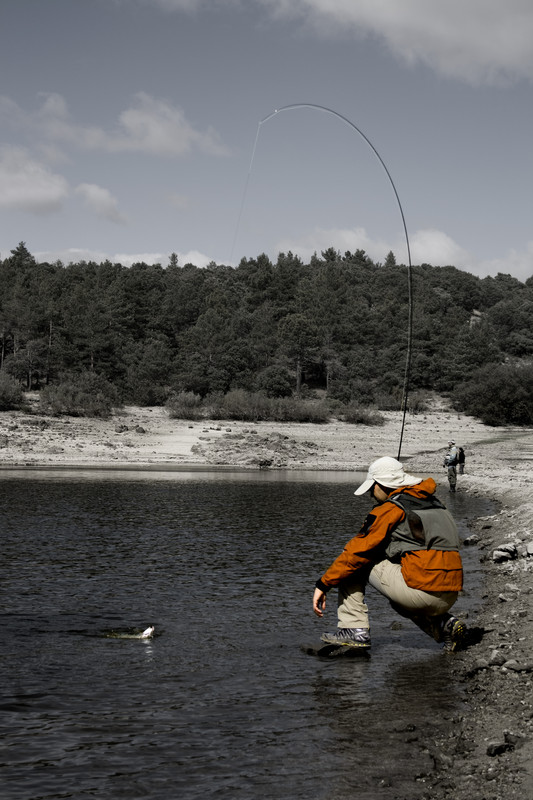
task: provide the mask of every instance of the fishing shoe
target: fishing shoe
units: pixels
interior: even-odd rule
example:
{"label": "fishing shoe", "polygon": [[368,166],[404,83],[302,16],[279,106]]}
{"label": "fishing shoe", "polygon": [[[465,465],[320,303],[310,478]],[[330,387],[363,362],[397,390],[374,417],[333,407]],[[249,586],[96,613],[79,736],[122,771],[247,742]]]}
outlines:
{"label": "fishing shoe", "polygon": [[371,645],[369,629],[365,628],[340,628],[332,633],[326,633],[321,636],[321,640],[327,644],[342,645],[353,647],[369,648]]}
{"label": "fishing shoe", "polygon": [[466,624],[454,616],[450,615],[448,619],[444,622],[442,630],[442,640],[444,643],[443,651],[447,652],[453,652],[466,644],[467,628]]}

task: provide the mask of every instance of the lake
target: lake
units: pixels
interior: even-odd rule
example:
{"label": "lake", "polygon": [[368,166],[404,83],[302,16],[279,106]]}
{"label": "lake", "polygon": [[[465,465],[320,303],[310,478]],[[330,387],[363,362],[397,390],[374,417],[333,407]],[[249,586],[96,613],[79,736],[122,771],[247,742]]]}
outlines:
{"label": "lake", "polygon": [[[336,628],[335,597],[330,595],[325,622],[312,615],[311,602],[315,582],[359,527],[370,501],[352,495],[363,475],[344,473],[274,472],[155,472],[6,470],[0,473],[2,496],[1,666],[2,672],[0,784],[6,800],[30,800],[58,798],[247,799],[352,798],[373,800],[422,797],[431,772],[431,744],[464,708],[460,689],[449,682],[449,656],[413,625],[397,616],[373,589],[368,593],[372,630],[372,651],[370,657],[323,659],[307,655],[305,647],[318,644],[321,632]],[[467,584],[456,608],[473,619],[480,604],[480,565],[476,549],[464,548]],[[450,497],[443,488],[439,493],[457,519],[464,539],[467,519],[494,512],[490,502],[460,493]],[[156,626],[153,640],[116,638],[143,630],[150,623]]]}

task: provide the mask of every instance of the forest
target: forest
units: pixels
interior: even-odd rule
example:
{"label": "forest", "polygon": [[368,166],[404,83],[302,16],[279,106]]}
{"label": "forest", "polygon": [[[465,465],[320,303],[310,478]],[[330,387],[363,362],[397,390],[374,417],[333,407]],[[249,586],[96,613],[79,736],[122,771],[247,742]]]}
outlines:
{"label": "forest", "polygon": [[[51,413],[101,414],[122,404],[165,405],[184,415],[224,406],[230,416],[253,406],[255,418],[287,413],[291,402],[321,415],[336,414],[357,422],[380,410],[402,407],[408,338],[409,306],[408,270],[390,252],[384,263],[374,263],[363,250],[341,253],[331,248],[305,262],[290,252],[279,254],[275,263],[265,255],[242,259],[236,267],[212,263],[203,269],[189,263],[180,266],[174,253],[166,265],[138,263],[128,267],[112,262],[38,263],[21,241],[0,264],[0,410],[20,406],[27,390],[39,391],[44,408]],[[425,392],[433,391],[450,398],[454,408],[491,424],[533,425],[533,276],[523,283],[510,275],[480,278],[451,266],[439,267],[423,264],[412,267],[412,329],[408,403],[422,403]]]}

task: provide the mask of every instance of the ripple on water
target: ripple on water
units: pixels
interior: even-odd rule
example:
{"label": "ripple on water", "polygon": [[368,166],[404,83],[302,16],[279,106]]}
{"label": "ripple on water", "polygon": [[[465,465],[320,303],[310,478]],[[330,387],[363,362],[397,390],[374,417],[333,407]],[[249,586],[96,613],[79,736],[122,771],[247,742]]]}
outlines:
{"label": "ripple on water", "polygon": [[[148,481],[10,480],[5,522],[2,668],[6,679],[1,718],[6,745],[0,777],[9,800],[59,796],[131,798],[292,798],[388,798],[419,795],[424,785],[413,782],[413,775],[431,769],[427,745],[438,729],[461,705],[460,691],[450,684],[446,658],[418,629],[394,615],[381,596],[369,592],[372,626],[372,655],[363,659],[318,659],[304,654],[301,644],[318,644],[321,631],[335,625],[335,601],[329,603],[326,623],[315,619],[309,609],[314,581],[358,527],[367,507],[345,482],[319,482],[227,479]],[[480,570],[474,553],[467,549],[467,590],[457,605],[475,614]],[[467,516],[491,514],[491,505],[459,494],[448,502],[464,530]],[[135,635],[153,623],[157,634],[146,642],[111,635]]]}

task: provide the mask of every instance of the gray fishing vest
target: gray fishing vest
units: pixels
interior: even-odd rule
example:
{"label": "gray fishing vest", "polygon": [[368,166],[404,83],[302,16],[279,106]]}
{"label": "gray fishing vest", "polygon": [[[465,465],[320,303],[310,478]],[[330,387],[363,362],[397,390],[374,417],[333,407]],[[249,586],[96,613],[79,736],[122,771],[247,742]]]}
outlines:
{"label": "gray fishing vest", "polygon": [[439,500],[432,495],[422,498],[418,498],[404,493],[388,498],[387,502],[393,503],[399,507],[405,512],[406,516],[392,531],[390,541],[385,551],[388,559],[392,561],[400,561],[404,553],[417,550],[423,550],[458,551],[460,545],[457,527],[451,514]]}

